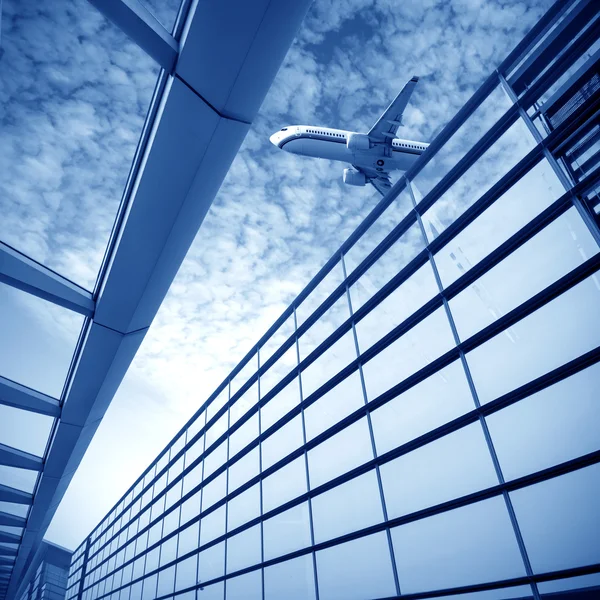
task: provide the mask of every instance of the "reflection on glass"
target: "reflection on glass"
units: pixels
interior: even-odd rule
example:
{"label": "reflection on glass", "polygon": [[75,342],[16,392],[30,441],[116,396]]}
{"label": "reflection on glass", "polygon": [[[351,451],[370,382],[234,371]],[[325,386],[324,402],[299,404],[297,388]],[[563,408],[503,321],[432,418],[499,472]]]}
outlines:
{"label": "reflection on glass", "polygon": [[430,241],[436,237],[469,207],[473,204],[499,180],[535,146],[535,140],[522,120],[518,119],[453,185],[449,188],[423,216],[423,220],[426,232]]}
{"label": "reflection on glass", "polygon": [[264,344],[259,351],[260,366],[263,366],[269,359],[295,331],[294,320],[294,316],[292,313],[277,330]]}
{"label": "reflection on glass", "polygon": [[[363,365],[363,371],[368,399],[372,400],[443,354],[454,346],[454,341],[446,315],[443,307],[436,310],[428,317],[391,344],[373,358]],[[369,330],[361,327],[362,321],[357,324],[357,334],[361,353],[375,342]]]}
{"label": "reflection on glass", "polygon": [[479,423],[473,423],[381,466],[381,474],[386,504],[389,518],[397,517],[489,487],[497,485],[498,481],[482,429]]}
{"label": "reflection on glass", "polygon": [[371,418],[377,454],[381,455],[452,420],[457,417],[475,408],[462,365],[460,361],[456,361],[385,404],[371,413]]}
{"label": "reflection on glass", "polygon": [[496,497],[391,529],[398,574],[404,593],[413,593],[492,581],[525,575],[525,570],[503,497]]}
{"label": "reflection on glass", "polygon": [[514,586],[516,587],[494,589],[490,590],[475,592],[456,594],[449,596],[442,596],[430,597],[429,600],[446,600],[451,597],[454,600],[508,600],[512,599],[523,600],[527,600],[534,597],[530,586]]}
{"label": "reflection on glass", "polygon": [[305,458],[303,456],[294,460],[263,480],[263,512],[265,513],[282,504],[304,493],[307,491]]}
{"label": "reflection on glass", "polygon": [[225,532],[226,506],[222,506],[201,518],[200,535],[200,546],[202,546],[224,534]]}
{"label": "reflection on glass", "polygon": [[229,532],[235,529],[239,526],[259,516],[260,512],[260,484],[256,484],[245,491],[228,502],[227,521],[227,530]]}
{"label": "reflection on glass", "polygon": [[158,573],[158,584],[156,593],[157,597],[173,593],[174,589],[175,577],[175,565],[163,570]]}
{"label": "reflection on glass", "polygon": [[237,392],[258,369],[258,353],[254,353],[242,368],[230,382],[230,392],[232,398]]}
{"label": "reflection on glass", "polygon": [[[435,254],[435,260],[443,285],[447,287],[515,233],[540,213],[565,192],[564,188],[545,158],[544,159],[510,188],[467,227]],[[437,227],[431,221],[428,227]]]}
{"label": "reflection on glass", "polygon": [[197,578],[197,566],[198,556],[192,556],[177,563],[176,568],[175,591],[180,591],[196,584]]}
{"label": "reflection on glass", "polygon": [[311,544],[308,507],[308,503],[303,503],[285,511],[263,522],[264,550],[264,556],[265,560],[281,556],[308,546]]}
{"label": "reflection on glass", "polygon": [[405,188],[384,211],[362,236],[354,246],[345,254],[344,259],[347,274],[349,275],[383,240],[402,220],[410,211],[412,207],[412,201],[407,188]]}
{"label": "reflection on glass", "polygon": [[419,226],[415,223],[364,273],[350,289],[353,313],[355,312],[400,271],[424,248],[424,241]]}
{"label": "reflection on glass", "polygon": [[514,492],[510,493],[533,571],[537,573],[583,566],[600,562],[600,511],[598,511],[598,499],[600,492],[600,465],[597,464]]}
{"label": "reflection on glass", "polygon": [[204,581],[209,581],[213,579],[224,575],[225,563],[225,542],[223,541],[199,553],[198,562],[198,583],[202,583]]}
{"label": "reflection on glass", "polygon": [[[261,431],[264,432],[300,402],[300,396],[299,379],[297,376],[273,398],[266,404],[260,408],[261,418]],[[262,390],[262,382],[261,384],[261,392]]]}
{"label": "reflection on glass", "polygon": [[364,406],[364,397],[359,373],[358,371],[351,374],[334,388],[329,391],[304,410],[305,425],[307,442],[309,441],[354,411]]}
{"label": "reflection on glass", "polygon": [[60,397],[84,319],[80,315],[4,284],[0,284],[0,376],[10,379],[56,398]]}
{"label": "reflection on glass", "polygon": [[261,451],[262,469],[265,470],[274,464],[278,461],[298,448],[303,444],[303,433],[301,415],[298,415],[266,439],[261,445]]}
{"label": "reflection on glass", "polygon": [[315,600],[315,588],[313,563],[311,555],[305,555],[297,558],[270,566],[264,569],[265,600],[279,600],[284,598],[287,600]]}
{"label": "reflection on glass", "polygon": [[0,404],[0,443],[37,456],[43,456],[54,419],[48,416],[27,411]]}
{"label": "reflection on glass", "polygon": [[303,397],[306,398],[320,387],[342,369],[356,359],[356,348],[352,330],[345,334],[305,369],[301,373],[301,377]]}
{"label": "reflection on glass", "polygon": [[309,295],[296,309],[296,316],[298,328],[304,322],[341,283],[344,279],[341,261],[338,261],[334,266]]}
{"label": "reflection on glass", "polygon": [[1,103],[3,151],[0,179],[0,239],[92,290],[104,254],[160,67],[141,49],[89,3],[79,0],[43,4],[30,0],[4,0],[2,8],[2,60],[0,64],[0,87],[5,92]]}
{"label": "reflection on glass", "polygon": [[488,402],[526,383],[600,345],[600,321],[597,317],[597,307],[600,300],[600,288],[595,275],[588,278],[513,326],[516,342],[509,338],[504,331],[466,355],[481,403]]}
{"label": "reflection on glass", "polygon": [[347,427],[332,437],[326,440],[308,452],[308,459],[310,483],[312,489],[368,461],[373,459],[373,451],[366,417],[363,418]]}
{"label": "reflection on glass", "polygon": [[258,437],[259,433],[259,424],[258,413],[254,413],[240,428],[230,434],[229,443],[229,456],[233,457],[250,443]]}
{"label": "reflection on glass", "polygon": [[3,465],[0,464],[0,480],[3,485],[27,492],[32,493],[34,489],[36,481],[39,474],[35,471]]}
{"label": "reflection on glass", "polygon": [[253,449],[229,467],[229,492],[233,491],[258,474],[260,469],[259,458],[260,459],[258,446]]}
{"label": "reflection on glass", "polygon": [[541,594],[549,594],[555,592],[585,588],[600,587],[600,572],[592,574],[545,582],[540,582],[538,585],[538,589]]}
{"label": "reflection on glass", "polygon": [[288,374],[298,364],[296,344],[293,344],[260,378],[260,394],[261,398],[264,398],[268,392]]}
{"label": "reflection on glass", "polygon": [[240,576],[227,579],[225,583],[226,591],[226,600],[262,600],[262,576],[260,570],[255,570]]}
{"label": "reflection on glass", "polygon": [[[466,339],[505,314],[581,264],[585,259],[597,253],[598,248],[589,231],[573,207],[550,224],[457,296],[450,301],[450,306],[460,338]],[[516,333],[512,328],[504,333],[512,341],[517,342]]]}
{"label": "reflection on glass", "polygon": [[313,498],[312,503],[315,543],[317,543],[343,535],[378,523],[384,520],[379,488],[375,469],[364,474]]}
{"label": "reflection on glass", "polygon": [[232,573],[249,566],[260,563],[261,559],[261,530],[260,523],[227,539],[227,573]]}
{"label": "reflection on glass", "polygon": [[496,87],[460,128],[454,134],[419,173],[415,178],[414,182],[423,196],[427,194],[457,163],[473,146],[499,119],[512,105],[500,87]]}
{"label": "reflection on glass", "polygon": [[395,596],[396,592],[387,538],[385,532],[380,532],[319,551],[316,556],[320,600],[362,600],[367,597],[372,598]]}
{"label": "reflection on glass", "polygon": [[600,449],[597,425],[600,421],[600,404],[598,400],[598,383],[600,379],[600,365],[597,364],[556,384],[487,417],[487,422],[503,473],[508,481]]}

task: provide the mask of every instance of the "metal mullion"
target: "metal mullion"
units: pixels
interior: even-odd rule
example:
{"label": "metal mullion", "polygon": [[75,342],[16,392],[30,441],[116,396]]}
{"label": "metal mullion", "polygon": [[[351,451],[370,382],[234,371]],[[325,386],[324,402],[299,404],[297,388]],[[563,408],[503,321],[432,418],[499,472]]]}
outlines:
{"label": "metal mullion", "polygon": [[[481,406],[464,350],[460,346],[460,337],[447,300],[444,295],[444,289],[433,254],[429,253],[429,258],[440,293],[443,298],[444,309],[451,329],[455,344],[459,349],[460,358],[468,384],[475,406],[479,410]],[[525,568],[528,576],[533,578],[533,572],[524,542],[508,492],[505,489],[502,493]],[[506,483],[487,423],[483,415],[479,413],[478,417],[494,467],[498,480],[502,486]],[[540,600],[537,584],[532,579],[531,586],[535,600]],[[421,216],[417,215],[422,234],[427,245],[427,239]],[[409,190],[415,206],[416,202],[411,182],[409,182]]]}
{"label": "metal mullion", "polygon": [[230,414],[231,384],[231,379],[229,379],[227,386],[228,393],[227,410],[227,431],[226,442],[227,444],[226,459],[225,463],[226,467],[225,471],[226,475],[225,508],[225,526],[224,553],[224,573],[223,600],[226,598],[227,576],[227,550],[229,535],[229,527],[228,516],[229,500],[227,499],[229,492],[229,436]]}
{"label": "metal mullion", "polygon": [[[257,377],[258,411],[257,410],[258,418],[259,439],[258,443],[259,457],[259,513],[260,521],[261,543],[261,563],[264,563],[264,531],[263,508],[263,479],[261,475],[262,473],[262,443],[260,434],[262,433],[262,428],[260,404],[261,395],[260,382],[260,377]],[[265,583],[264,568],[261,567],[261,594],[262,600],[265,600]],[[259,371],[261,366],[260,355],[260,346],[257,350],[258,369]]]}
{"label": "metal mullion", "polygon": [[81,569],[81,576],[79,582],[79,588],[75,597],[78,600],[82,600],[84,584],[84,580],[87,575],[87,571],[90,545],[91,545],[89,537],[85,540],[85,547],[83,555],[83,559]]}
{"label": "metal mullion", "polygon": [[[199,519],[198,524],[198,530],[197,546],[199,549],[200,545],[202,525],[202,521],[203,520]],[[198,582],[200,573],[199,570],[200,563],[199,554],[198,552],[196,560],[196,582]],[[200,495],[200,499],[199,503],[200,509],[200,514],[202,511],[203,493],[204,487],[202,486],[199,491]],[[204,459],[202,460],[201,475],[201,485],[204,479]],[[206,445],[206,432],[203,435],[202,447],[203,446],[202,452],[204,452]],[[182,488],[182,497],[179,501],[181,507],[183,504],[183,486]],[[180,528],[181,526],[181,512],[180,514]],[[205,425],[206,423],[206,413],[205,415]],[[193,492],[189,497],[193,497]],[[177,534],[179,537],[179,529]],[[178,542],[178,550],[179,548],[179,540]],[[193,488],[189,491],[192,492]],[[178,561],[180,557],[177,557]],[[190,525],[188,522],[188,526]]]}
{"label": "metal mullion", "polygon": [[[352,320],[352,330],[358,364],[358,369],[363,397],[363,401],[366,408],[366,416],[372,448],[373,458],[377,458],[377,453],[371,415],[368,406],[368,401],[362,365],[359,359],[360,351],[356,329],[353,318],[353,311],[349,286],[346,283],[346,293],[350,317]],[[394,581],[397,595],[401,596],[401,591],[390,529],[386,528],[386,536],[388,543]],[[379,464],[376,462],[375,469],[383,514],[384,521],[388,522],[388,513],[384,494],[382,481]],[[347,277],[344,256],[342,253],[341,259],[344,277],[345,281]]]}
{"label": "metal mullion", "polygon": [[[302,379],[298,368],[298,382],[299,386],[301,418],[303,437],[303,450],[305,465],[305,471],[307,491],[307,501],[309,517],[309,527],[310,531],[311,547],[315,545],[314,525],[312,505],[312,501],[308,460],[307,440],[305,418],[303,402],[303,398]],[[312,557],[315,593],[315,600],[319,600],[319,596],[318,575],[316,559],[316,552],[311,552]],[[299,339],[296,334],[295,339],[297,362],[299,365],[300,361]],[[293,313],[294,317],[294,321],[295,335],[297,331],[297,320],[295,306]]]}

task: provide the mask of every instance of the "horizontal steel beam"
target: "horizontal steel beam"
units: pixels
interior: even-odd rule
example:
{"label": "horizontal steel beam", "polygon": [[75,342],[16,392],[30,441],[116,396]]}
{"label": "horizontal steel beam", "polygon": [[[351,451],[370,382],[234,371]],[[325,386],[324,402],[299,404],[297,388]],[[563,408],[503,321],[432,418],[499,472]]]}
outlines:
{"label": "horizontal steel beam", "polygon": [[4,465],[28,470],[41,471],[43,466],[43,459],[34,455],[0,443],[0,465]]}
{"label": "horizontal steel beam", "polygon": [[[16,556],[17,550],[18,549],[4,546],[0,546],[0,556]],[[7,516],[21,519],[20,517],[16,517],[7,513],[2,512],[0,515],[0,524],[5,525],[11,526],[15,526],[10,520],[3,521],[3,515],[7,515]],[[25,519],[22,519],[22,523],[16,526],[24,526],[25,522]]]}
{"label": "horizontal steel beam", "polygon": [[[5,543],[19,543],[21,539],[21,536],[13,533],[8,532],[0,531],[0,542]],[[11,564],[14,562],[14,558],[0,557],[0,563],[5,564]]]}
{"label": "horizontal steel beam", "polygon": [[95,305],[91,293],[4,243],[0,242],[0,281],[6,284],[88,317],[93,315]]}
{"label": "horizontal steel beam", "polygon": [[11,503],[28,505],[32,504],[33,497],[30,493],[20,490],[4,485],[0,484],[0,501]]}
{"label": "horizontal steel beam", "polygon": [[60,404],[58,400],[8,379],[0,376],[0,404],[54,417],[60,416]]}

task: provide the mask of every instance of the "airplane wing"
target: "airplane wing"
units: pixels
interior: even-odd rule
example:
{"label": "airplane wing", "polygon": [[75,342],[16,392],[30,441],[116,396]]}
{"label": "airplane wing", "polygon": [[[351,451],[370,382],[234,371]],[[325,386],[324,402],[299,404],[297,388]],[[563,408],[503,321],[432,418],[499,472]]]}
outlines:
{"label": "airplane wing", "polygon": [[384,196],[391,189],[392,185],[389,173],[352,165],[356,170],[364,173],[369,183],[379,192]]}
{"label": "airplane wing", "polygon": [[406,84],[395,99],[385,111],[368,133],[369,138],[373,141],[386,143],[391,145],[392,139],[396,138],[396,133],[399,127],[402,123],[402,116],[418,81],[418,77],[413,76],[411,80]]}

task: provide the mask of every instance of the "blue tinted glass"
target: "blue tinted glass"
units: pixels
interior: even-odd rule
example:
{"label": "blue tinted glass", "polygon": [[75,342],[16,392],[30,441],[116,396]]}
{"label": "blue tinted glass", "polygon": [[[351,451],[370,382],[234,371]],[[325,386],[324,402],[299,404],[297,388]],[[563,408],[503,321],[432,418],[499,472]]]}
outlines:
{"label": "blue tinted glass", "polygon": [[198,557],[195,555],[177,563],[176,568],[175,591],[181,590],[196,584],[197,580],[197,565]]}
{"label": "blue tinted glass", "polygon": [[141,600],[153,600],[156,598],[157,578],[157,573],[144,579],[143,584]]}
{"label": "blue tinted glass", "polygon": [[280,505],[306,492],[307,491],[305,458],[302,455],[263,480],[263,512],[267,512]]}
{"label": "blue tinted glass", "polygon": [[169,31],[172,31],[174,26],[181,2],[181,0],[142,0],[142,3],[148,10],[159,22],[159,23]]}
{"label": "blue tinted glass", "polygon": [[312,439],[348,415],[364,405],[364,397],[359,372],[354,372],[335,387],[304,410],[305,425],[307,441]]}
{"label": "blue tinted glass", "polygon": [[546,468],[596,450],[600,447],[597,425],[600,421],[600,404],[597,400],[598,383],[600,379],[600,365],[595,365],[486,418],[493,441],[505,478],[509,480]]}
{"label": "blue tinted glass", "polygon": [[174,565],[170,567],[159,572],[158,579],[157,596],[167,595],[174,592],[175,574],[175,567]]}
{"label": "blue tinted glass", "polygon": [[368,461],[373,459],[373,452],[366,416],[359,420],[323,442],[308,452],[308,459],[310,483],[312,489]]}
{"label": "blue tinted glass", "polygon": [[290,453],[303,445],[303,432],[301,415],[298,415],[270,436],[261,444],[262,460],[262,469],[265,470]]}
{"label": "blue tinted glass", "polygon": [[257,446],[229,467],[229,477],[228,488],[230,493],[248,481],[259,473],[259,461],[260,457],[258,445]]}
{"label": "blue tinted glass", "polygon": [[475,408],[463,367],[460,361],[456,361],[372,412],[371,417],[377,453],[381,455],[452,420],[457,417]]}
{"label": "blue tinted glass", "polygon": [[253,486],[228,502],[228,517],[227,515],[228,524],[227,529],[230,531],[254,518],[259,516],[260,512],[260,487],[258,483]]}
{"label": "blue tinted glass", "polygon": [[200,509],[201,491],[199,491],[182,503],[181,508],[180,522],[182,525],[184,524],[196,516],[200,513]]}
{"label": "blue tinted glass", "polygon": [[296,344],[294,344],[289,348],[285,352],[260,378],[260,394],[262,398],[294,368],[298,365]]}
{"label": "blue tinted glass", "polygon": [[399,579],[404,593],[411,593],[486,582],[526,575],[524,566],[503,497],[496,497],[398,527],[391,530]]}
{"label": "blue tinted glass", "polygon": [[600,494],[600,465],[597,464],[511,493],[513,504],[530,560],[534,572],[544,572],[582,566],[600,562],[600,512],[598,508],[598,498]]}
{"label": "blue tinted glass", "polygon": [[388,515],[391,519],[408,513],[499,484],[480,423],[474,423],[441,438],[381,466],[381,474]]}
{"label": "blue tinted glass", "polygon": [[312,503],[315,543],[317,543],[382,522],[384,518],[376,472],[373,470],[313,498]]}
{"label": "blue tinted glass", "polygon": [[303,503],[264,521],[263,525],[264,547],[264,553],[265,561],[311,545],[308,505],[307,503]]}
{"label": "blue tinted glass", "polygon": [[230,418],[229,422],[231,426],[237,422],[241,416],[242,416],[258,402],[258,382],[255,382],[230,408]]}
{"label": "blue tinted glass", "polygon": [[224,582],[220,582],[216,583],[209,586],[205,586],[197,590],[197,600],[223,600],[224,596]]}
{"label": "blue tinted glass", "polygon": [[592,574],[545,582],[540,582],[538,585],[538,589],[541,594],[550,594],[554,592],[590,588],[598,588],[594,591],[600,590],[600,572]]}
{"label": "blue tinted glass", "polygon": [[225,542],[221,542],[203,551],[199,554],[198,577],[198,583],[202,583],[204,581],[209,581],[215,578],[223,576],[225,567]]}
{"label": "blue tinted glass", "polygon": [[226,592],[226,600],[262,600],[262,575],[260,569],[243,575],[226,580],[225,584]]}
{"label": "blue tinted glass", "polygon": [[225,497],[226,491],[226,486],[227,482],[226,479],[227,473],[222,473],[214,479],[203,488],[202,493],[202,510],[204,511],[220,500]]}
{"label": "blue tinted glass", "polygon": [[225,506],[221,506],[202,518],[200,524],[200,545],[203,545],[218,537],[219,537],[225,533],[226,508]]}
{"label": "blue tinted glass", "polygon": [[341,261],[338,261],[322,280],[318,283],[316,287],[300,305],[296,310],[297,323],[299,327],[314,311],[339,285],[344,279]]}
{"label": "blue tinted glass", "polygon": [[[454,341],[444,309],[440,308],[428,317],[363,365],[363,370],[368,399],[372,400],[390,388],[443,354],[454,346]],[[372,340],[364,345],[364,339],[370,340],[370,332],[361,328],[361,321],[357,326],[357,333],[361,352],[371,345]]]}
{"label": "blue tinted glass", "polygon": [[205,480],[222,465],[226,462],[227,456],[227,441],[226,439],[204,459],[204,478]]}
{"label": "blue tinted glass", "polygon": [[294,332],[295,328],[294,323],[294,316],[292,313],[286,320],[268,340],[264,344],[260,349],[259,353],[260,363],[261,366],[265,364],[268,360]]}
{"label": "blue tinted glass", "polygon": [[229,445],[229,456],[233,457],[252,441],[257,438],[259,434],[258,413],[256,413],[237,430],[230,434]]}
{"label": "blue tinted glass", "polygon": [[507,600],[512,599],[525,600],[534,597],[530,586],[515,586],[517,587],[505,588],[468,593],[458,594],[454,594],[450,596],[441,596],[430,598],[428,600],[447,600],[448,598],[452,598],[452,600]]}
{"label": "blue tinted glass", "polygon": [[[288,413],[293,407],[299,404],[300,400],[300,394],[299,379],[295,378],[273,398],[264,406],[260,408],[261,414],[261,430],[264,432],[275,423],[284,415]],[[261,385],[261,393],[262,391],[262,383]]]}
{"label": "blue tinted glass", "polygon": [[349,331],[336,342],[321,355],[316,361],[312,363],[301,373],[301,377],[303,397],[306,398],[320,387],[342,369],[356,359],[356,349],[352,331]]}
{"label": "blue tinted glass", "polygon": [[395,596],[396,592],[387,537],[384,531],[320,551],[316,553],[319,594],[320,600],[361,600],[368,598]]}
{"label": "blue tinted glass", "polygon": [[305,555],[292,560],[276,564],[265,568],[264,573],[265,600],[280,600],[285,598],[287,600],[314,600],[315,596],[314,571],[312,555]]}
{"label": "blue tinted glass", "polygon": [[513,335],[509,337],[504,331],[466,355],[481,402],[487,402],[508,392],[563,364],[600,344],[600,323],[596,308],[600,299],[600,289],[594,278],[590,277],[511,327]]}
{"label": "blue tinted glass", "polygon": [[161,548],[159,565],[162,567],[176,558],[177,546],[177,536],[175,535],[162,543]]}
{"label": "blue tinted glass", "polygon": [[261,562],[261,530],[260,525],[256,525],[240,533],[233,536],[227,540],[227,573],[232,573],[244,568]]}

